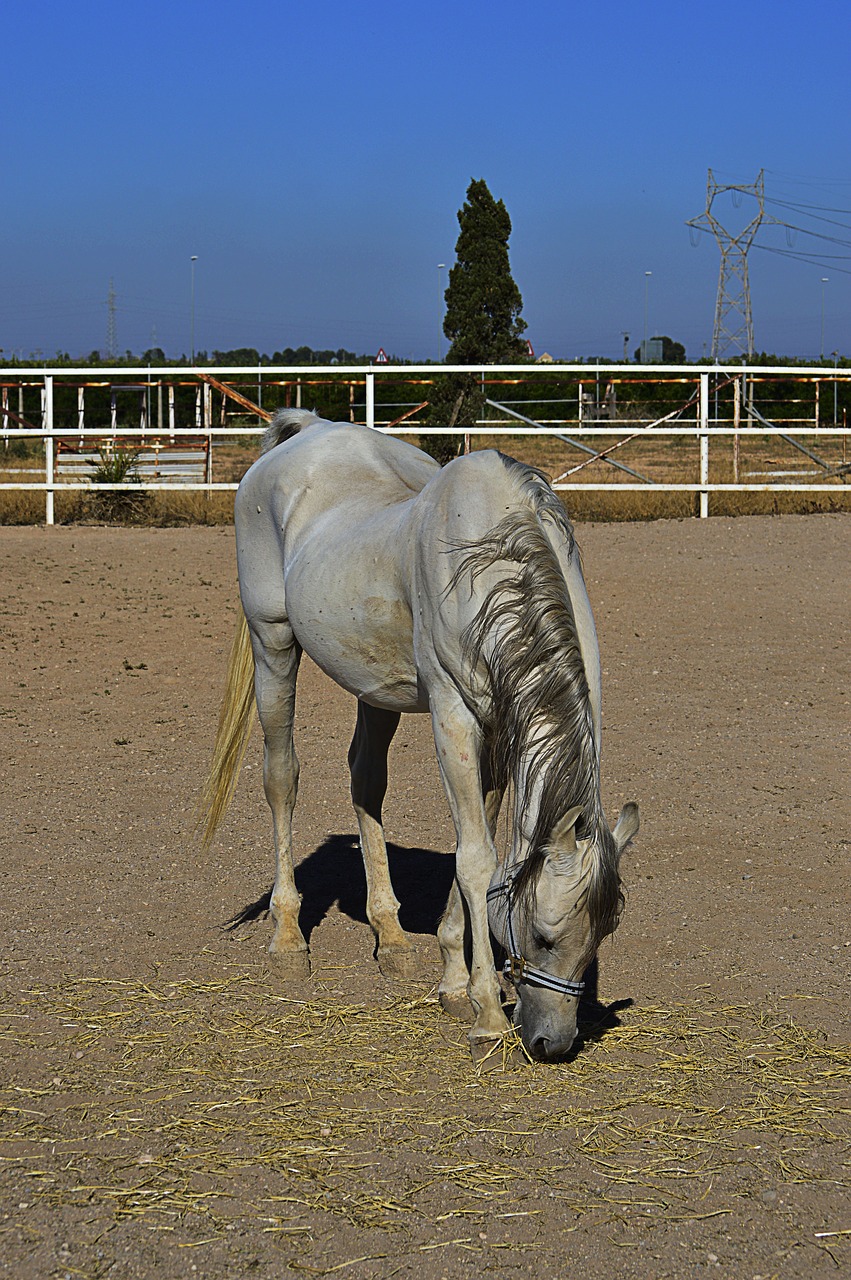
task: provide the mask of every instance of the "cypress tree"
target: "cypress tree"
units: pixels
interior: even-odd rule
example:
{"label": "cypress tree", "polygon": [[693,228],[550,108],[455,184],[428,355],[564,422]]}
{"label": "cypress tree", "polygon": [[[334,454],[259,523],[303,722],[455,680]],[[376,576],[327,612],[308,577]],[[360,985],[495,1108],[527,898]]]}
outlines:
{"label": "cypress tree", "polygon": [[[446,306],[443,328],[450,344],[446,359],[448,364],[516,363],[527,358],[527,346],[521,336],[527,325],[521,317],[522,296],[511,274],[508,250],[512,222],[502,200],[495,200],[483,179],[470,181],[465,202],[457,214],[460,230],[456,246],[456,262],[451,268],[445,296]],[[476,375],[441,378],[435,388],[428,419],[433,425],[465,426],[474,424],[482,408],[483,394]],[[422,437],[422,447],[444,463],[458,451],[458,437]]]}
{"label": "cypress tree", "polygon": [[458,213],[460,232],[456,245],[456,263],[452,266],[445,295],[446,307],[443,329],[450,342],[447,364],[513,363],[525,357],[527,349],[521,335],[527,326],[520,316],[522,301],[520,292],[511,274],[508,251],[511,221],[503,201],[494,199],[484,180],[473,180],[468,188],[466,202]]}

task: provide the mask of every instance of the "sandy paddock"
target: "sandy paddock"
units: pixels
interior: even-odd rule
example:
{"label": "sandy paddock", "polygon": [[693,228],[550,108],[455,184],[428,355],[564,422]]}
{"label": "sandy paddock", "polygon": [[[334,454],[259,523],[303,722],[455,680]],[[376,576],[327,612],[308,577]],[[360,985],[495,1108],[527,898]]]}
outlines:
{"label": "sandy paddock", "polygon": [[461,1026],[438,1010],[435,923],[450,880],[452,837],[425,718],[406,720],[393,747],[386,821],[397,888],[419,961],[418,980],[396,987],[380,976],[373,958],[344,764],[355,708],[308,663],[301,676],[298,736],[302,783],[296,826],[304,925],[310,931],[313,976],[288,990],[266,969],[263,901],[272,880],[269,828],[255,739],[234,808],[208,857],[193,838],[193,807],[208,757],[236,608],[232,529],[4,528],[0,533],[2,620],[2,1128],[0,1132],[0,1275],[26,1277],[415,1276],[626,1276],[835,1277],[851,1260],[848,1143],[849,874],[848,869],[849,515],[579,526],[604,663],[604,795],[610,813],[632,797],[641,803],[642,832],[623,869],[629,898],[621,929],[601,953],[597,1005],[585,1010],[586,1045],[572,1063],[474,1070]]}

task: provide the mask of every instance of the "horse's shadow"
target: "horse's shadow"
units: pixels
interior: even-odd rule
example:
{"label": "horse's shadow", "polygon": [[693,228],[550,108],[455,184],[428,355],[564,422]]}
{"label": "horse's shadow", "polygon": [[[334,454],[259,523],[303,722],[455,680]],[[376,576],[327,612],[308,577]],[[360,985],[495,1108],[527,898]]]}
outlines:
{"label": "horse's shadow", "polygon": [[[366,923],[366,880],[357,839],[350,834],[331,835],[295,868],[295,884],[301,896],[299,925],[308,945],[312,934],[334,907],[352,920]],[[430,849],[406,848],[388,843],[388,859],[393,886],[400,903],[399,919],[403,929],[409,933],[435,936],[440,918],[445,907],[454,876],[454,857]],[[618,1014],[635,1003],[629,998],[605,1004],[599,1000],[599,969],[596,957],[584,974],[585,989],[580,1002],[577,1019],[578,1037],[566,1060],[574,1059],[588,1043],[601,1040],[607,1032],[621,1025]],[[271,888],[254,902],[248,904],[223,925],[230,932],[269,914]],[[500,968],[505,955],[494,943],[495,962]]]}
{"label": "horse's shadow", "polygon": [[599,963],[596,957],[584,973],[585,990],[580,1000],[577,1018],[577,1038],[574,1048],[569,1056],[573,1057],[587,1044],[601,1040],[609,1032],[622,1024],[617,1014],[635,1004],[632,998],[625,998],[605,1005],[599,998]]}
{"label": "horse's shadow", "polygon": [[[295,868],[295,884],[301,896],[299,926],[308,944],[312,933],[334,907],[354,921],[366,922],[366,881],[358,841],[351,834],[335,834],[327,837],[320,846]],[[446,904],[454,875],[454,857],[430,849],[401,847],[388,843],[388,861],[394,890],[401,903],[399,917],[402,928],[408,933],[436,935],[438,922]],[[224,925],[230,931],[265,916],[270,911],[271,889],[255,902],[247,905]]]}

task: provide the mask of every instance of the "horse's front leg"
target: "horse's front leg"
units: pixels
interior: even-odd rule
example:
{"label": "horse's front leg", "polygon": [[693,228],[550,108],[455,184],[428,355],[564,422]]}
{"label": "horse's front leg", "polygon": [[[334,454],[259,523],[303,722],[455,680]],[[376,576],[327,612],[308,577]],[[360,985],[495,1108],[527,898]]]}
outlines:
{"label": "horse's front leg", "polygon": [[497,858],[484,798],[480,770],[481,734],[475,718],[456,694],[432,697],[432,719],[438,762],[456,830],[456,886],[441,924],[440,939],[445,965],[444,980],[441,986],[441,1000],[445,1007],[456,1008],[458,991],[451,988],[461,979],[463,955],[461,926],[465,904],[469,923],[471,953],[467,991],[475,1019],[469,1036],[475,1052],[477,1044],[501,1038],[509,1028],[502,1009],[499,984],[493,962],[486,905],[486,893],[496,865]]}
{"label": "horse's front leg", "polygon": [[357,819],[367,884],[367,916],[377,940],[377,959],[382,973],[389,977],[407,977],[412,973],[412,958],[409,940],[400,925],[398,917],[399,903],[395,896],[390,878],[386,845],[382,823],[382,807],[387,785],[387,756],[390,744],[400,721],[400,713],[378,709],[359,701],[357,724],[349,752],[352,799]]}
{"label": "horse's front leg", "polygon": [[293,740],[296,681],[301,651],[287,623],[252,627],[252,641],[255,658],[255,695],[265,741],[264,762],[264,789],[273,819],[276,862],[276,874],[269,909],[274,923],[274,933],[269,946],[270,960],[288,976],[299,977],[309,974],[308,946],[299,926],[300,897],[295,886],[292,851],[292,817],[297,795],[299,767]]}
{"label": "horse's front leg", "polygon": [[[439,1001],[446,1011],[464,1021],[470,1021],[472,1014],[467,988],[469,979],[469,959],[467,943],[470,933],[464,899],[455,879],[438,930],[438,938],[444,965],[443,974],[438,990]],[[491,837],[495,838],[496,827],[505,789],[504,783],[493,777],[488,758],[487,744],[483,743],[480,749],[480,768],[482,795],[486,820]]]}
{"label": "horse's front leg", "polygon": [[438,990],[438,998],[444,1010],[463,1021],[472,1021],[472,1009],[468,993],[470,973],[467,952],[468,927],[465,903],[456,878],[452,885],[447,904],[438,927],[437,935],[443,962],[443,971]]}

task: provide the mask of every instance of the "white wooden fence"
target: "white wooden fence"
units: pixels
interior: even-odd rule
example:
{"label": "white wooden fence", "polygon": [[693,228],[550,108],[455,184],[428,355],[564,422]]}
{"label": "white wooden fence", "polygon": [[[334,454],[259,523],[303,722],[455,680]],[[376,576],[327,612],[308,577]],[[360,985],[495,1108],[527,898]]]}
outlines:
{"label": "white wooden fence", "polygon": [[[106,490],[235,490],[236,484],[213,480],[212,447],[223,438],[261,435],[269,414],[262,407],[263,390],[286,384],[300,405],[304,388],[341,382],[349,387],[350,416],[373,428],[399,435],[447,434],[449,428],[424,426],[417,417],[427,402],[387,406],[375,397],[383,383],[409,383],[418,390],[442,377],[466,373],[480,379],[489,415],[475,427],[457,428],[452,434],[497,436],[552,435],[564,443],[576,460],[553,485],[560,490],[607,492],[647,491],[698,494],[700,517],[708,516],[710,495],[725,492],[842,492],[850,471],[845,461],[846,422],[837,412],[840,388],[848,390],[851,369],[834,367],[589,365],[551,363],[495,366],[400,365],[199,369],[175,368],[0,369],[0,490],[44,492],[46,524],[54,524],[54,494],[91,489],[91,469],[63,463],[63,450],[73,444],[90,465],[99,451],[120,445],[140,450],[138,480],[98,485]],[[809,479],[796,474],[756,482],[736,476],[733,483],[710,483],[710,443],[730,440],[758,436],[780,438],[810,460]],[[698,466],[693,481],[658,483],[619,462],[615,455],[622,446],[680,436],[698,441]],[[682,406],[657,417],[613,417],[617,387],[647,381],[664,388],[681,387]],[[752,388],[767,385],[803,388],[801,415],[774,423],[759,409]],[[44,465],[32,471],[2,466],[3,448],[16,438],[44,441]],[[85,426],[85,387],[111,387],[110,428]],[[535,382],[560,379],[578,387],[574,399],[557,402],[571,411],[554,413],[534,398]],[[55,388],[63,382],[77,388],[78,419],[73,427],[55,425]],[[591,462],[602,460],[632,478],[613,483],[573,479]],[[130,391],[139,395],[139,426],[118,423],[115,393]],[[195,413],[191,423],[176,421],[175,385],[195,386]],[[498,402],[487,390],[500,382],[522,382],[530,388],[528,401]],[[39,394],[38,426],[13,408],[16,387],[19,407],[24,387]],[[239,426],[226,422],[225,397],[232,396],[242,420],[256,413],[257,425]],[[733,388],[731,411],[719,412],[718,387]],[[220,425],[214,423],[213,386],[223,393]],[[362,402],[354,396],[354,387],[364,389]],[[243,394],[256,385],[255,401]],[[521,414],[518,403],[538,412]],[[827,449],[835,456],[830,462],[821,456]],[[202,475],[197,464],[202,454],[205,460]],[[151,409],[157,399],[157,425]],[[394,417],[389,408],[406,410]]]}

